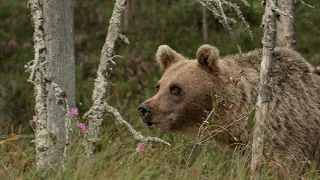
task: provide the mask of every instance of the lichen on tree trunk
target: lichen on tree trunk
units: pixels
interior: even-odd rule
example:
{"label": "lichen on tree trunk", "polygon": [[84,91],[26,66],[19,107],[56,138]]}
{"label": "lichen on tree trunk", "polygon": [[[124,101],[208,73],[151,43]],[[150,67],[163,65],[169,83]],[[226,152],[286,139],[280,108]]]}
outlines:
{"label": "lichen on tree trunk", "polygon": [[66,140],[67,132],[65,127],[66,113],[66,105],[63,100],[61,104],[57,103],[57,99],[56,92],[52,84],[54,83],[65,92],[69,107],[75,107],[75,68],[74,45],[73,11],[72,0],[55,1],[47,0],[43,0],[44,28],[46,37],[47,57],[48,61],[50,61],[48,68],[51,83],[48,89],[47,106],[48,129],[53,142],[53,146],[50,150],[50,160],[52,165],[59,165],[64,159],[63,155],[66,144]]}
{"label": "lichen on tree trunk", "polygon": [[144,137],[141,133],[137,131],[128,123],[123,119],[118,111],[114,108],[110,106],[106,103],[106,99],[110,83],[108,81],[110,68],[109,66],[110,64],[116,56],[114,52],[114,48],[116,40],[119,39],[123,41],[124,43],[129,44],[128,39],[124,35],[120,33],[120,29],[121,17],[123,12],[126,7],[127,0],[117,0],[115,4],[111,18],[110,18],[108,31],[105,43],[102,50],[100,59],[100,63],[98,68],[97,77],[95,80],[93,93],[92,98],[93,104],[89,111],[84,115],[84,119],[87,119],[89,122],[88,128],[88,132],[86,136],[87,142],[83,143],[86,149],[87,157],[93,155],[97,151],[97,147],[99,147],[100,141],[100,131],[103,119],[103,116],[106,112],[114,116],[116,121],[120,124],[125,126],[133,135],[136,140],[144,142],[154,142],[163,143],[170,146],[170,143],[154,137]]}
{"label": "lichen on tree trunk", "polygon": [[110,61],[112,61],[115,55],[114,50],[115,43],[117,39],[123,37],[120,33],[120,26],[122,14],[126,6],[127,0],[117,0],[115,4],[111,18],[110,18],[108,31],[105,43],[102,50],[100,58],[100,62],[97,73],[97,76],[95,80],[93,93],[92,98],[93,104],[89,111],[85,115],[89,122],[88,129],[87,139],[88,143],[86,144],[87,148],[87,152],[90,154],[96,151],[96,147],[99,143],[100,129],[102,124],[103,118],[104,113],[105,115],[106,109],[105,103],[108,87],[109,89],[109,84],[108,80],[110,67],[109,68]]}
{"label": "lichen on tree trunk", "polygon": [[[73,36],[73,19],[72,0],[67,0],[55,2],[47,0],[42,1],[38,0],[29,0],[29,5],[34,26],[34,40],[35,58],[32,66],[26,66],[32,73],[27,81],[35,83],[35,110],[37,118],[34,119],[35,123],[35,129],[36,161],[38,169],[46,168],[60,164],[65,158],[63,154],[65,150],[67,135],[65,124],[65,119],[67,110],[65,102],[68,102],[69,108],[75,106],[75,70]],[[62,97],[57,97],[56,89],[60,89],[65,95],[62,102],[57,103],[57,100]]]}
{"label": "lichen on tree trunk", "polygon": [[47,90],[48,85],[45,80],[45,76],[47,76],[46,65],[45,67],[46,56],[45,35],[43,27],[43,16],[42,9],[38,0],[29,0],[28,4],[31,11],[31,17],[33,24],[35,30],[33,35],[35,56],[34,58],[30,76],[28,80],[29,82],[33,82],[35,86],[35,108],[36,118],[34,119],[36,127],[35,132],[36,159],[36,163],[37,169],[41,169],[47,167],[49,164],[48,158],[49,156],[49,149],[52,145],[49,135],[47,127],[47,114],[46,110],[47,108],[46,104]]}
{"label": "lichen on tree trunk", "polygon": [[251,175],[250,179],[255,180],[260,179],[261,173],[261,168],[263,160],[264,139],[265,123],[268,117],[269,111],[269,104],[272,99],[272,93],[270,85],[270,74],[272,67],[272,55],[274,47],[275,35],[275,16],[274,11],[276,8],[275,4],[273,0],[263,0],[262,2],[265,6],[265,10],[262,21],[264,34],[263,35],[262,42],[263,46],[262,57],[260,75],[260,89],[256,105],[255,118],[255,124],[253,134],[252,150],[251,169]]}

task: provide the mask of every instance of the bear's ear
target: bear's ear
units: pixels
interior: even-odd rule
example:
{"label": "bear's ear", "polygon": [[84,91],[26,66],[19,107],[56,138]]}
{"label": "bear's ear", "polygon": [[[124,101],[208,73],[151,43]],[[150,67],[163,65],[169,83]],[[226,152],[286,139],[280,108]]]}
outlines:
{"label": "bear's ear", "polygon": [[205,45],[200,46],[197,51],[196,56],[198,62],[201,68],[202,68],[211,72],[217,72],[219,71],[218,64],[219,55],[219,51],[217,48],[210,45],[205,44]]}
{"label": "bear's ear", "polygon": [[160,45],[158,49],[156,55],[156,59],[157,61],[163,69],[167,69],[173,64],[179,61],[184,59],[184,57],[169,47],[170,46],[164,45]]}

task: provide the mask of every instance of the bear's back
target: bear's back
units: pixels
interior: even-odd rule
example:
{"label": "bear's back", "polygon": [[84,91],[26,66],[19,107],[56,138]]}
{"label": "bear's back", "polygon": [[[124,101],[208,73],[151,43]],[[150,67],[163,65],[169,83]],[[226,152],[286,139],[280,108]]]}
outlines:
{"label": "bear's back", "polygon": [[[304,73],[311,73],[313,70],[312,66],[297,52],[289,49],[283,48],[275,48],[274,52],[273,53],[273,72],[278,73],[291,73],[295,72],[299,74]],[[235,62],[239,66],[243,68],[252,68],[259,72],[260,72],[261,63],[262,51],[261,49],[257,49],[246,53],[228,56],[224,57],[223,60],[231,60]]]}

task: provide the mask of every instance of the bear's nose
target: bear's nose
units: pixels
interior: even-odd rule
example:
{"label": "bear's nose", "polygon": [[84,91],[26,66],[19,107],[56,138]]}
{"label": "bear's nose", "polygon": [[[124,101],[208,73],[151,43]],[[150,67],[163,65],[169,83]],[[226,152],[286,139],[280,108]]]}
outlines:
{"label": "bear's nose", "polygon": [[150,107],[146,104],[140,104],[138,107],[139,114],[143,120],[146,116],[147,116],[150,110]]}

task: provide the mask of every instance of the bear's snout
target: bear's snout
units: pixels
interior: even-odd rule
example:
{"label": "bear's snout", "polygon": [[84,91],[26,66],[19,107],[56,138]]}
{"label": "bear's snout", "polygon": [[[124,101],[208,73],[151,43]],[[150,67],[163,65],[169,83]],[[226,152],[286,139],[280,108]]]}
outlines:
{"label": "bear's snout", "polygon": [[149,113],[151,108],[146,104],[140,104],[138,107],[139,114],[143,121],[147,123],[147,124],[152,121],[150,119],[149,117]]}

